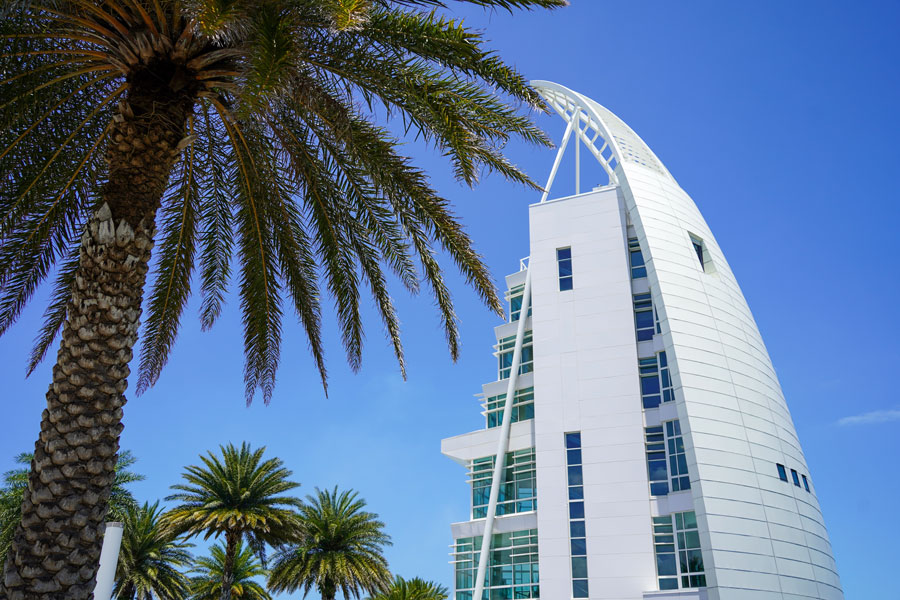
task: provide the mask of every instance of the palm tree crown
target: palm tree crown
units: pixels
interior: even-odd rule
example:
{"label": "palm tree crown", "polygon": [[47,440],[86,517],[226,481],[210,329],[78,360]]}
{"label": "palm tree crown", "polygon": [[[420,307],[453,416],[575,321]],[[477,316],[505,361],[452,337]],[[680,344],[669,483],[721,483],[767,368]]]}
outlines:
{"label": "palm tree crown", "polygon": [[[271,596],[262,585],[251,578],[265,576],[267,572],[248,546],[239,543],[233,563],[233,580],[231,592],[233,596],[241,600],[271,600]],[[218,600],[222,592],[222,584],[226,554],[225,549],[219,544],[214,544],[210,549],[211,556],[197,559],[193,571],[196,575],[190,579],[190,600]]]}
{"label": "palm tree crown", "polygon": [[366,600],[446,600],[448,596],[447,588],[439,584],[416,577],[407,581],[402,577],[397,575],[388,589],[369,598]]}
{"label": "palm tree crown", "polygon": [[225,560],[223,569],[222,598],[227,600],[230,589],[231,567],[239,546],[244,539],[261,552],[264,544],[281,545],[297,535],[299,520],[295,510],[302,506],[301,500],[283,494],[299,486],[289,479],[291,473],[278,458],[263,459],[264,447],[253,450],[245,441],[239,449],[231,444],[220,448],[221,457],[210,453],[206,456],[201,456],[202,466],[187,466],[182,476],[186,483],[171,486],[176,492],[165,499],[181,502],[164,516],[170,532],[177,534],[204,535],[205,539],[222,534],[225,538]]}
{"label": "palm tree crown", "polygon": [[387,561],[383,555],[383,547],[391,544],[390,537],[383,531],[384,525],[375,514],[364,510],[365,503],[354,490],[339,492],[336,487],[333,491],[317,491],[316,496],[308,496],[308,502],[301,508],[302,524],[300,536],[296,543],[280,548],[274,557],[268,587],[275,592],[292,592],[302,588],[305,597],[314,587],[324,600],[333,600],[339,589],[345,599],[359,597],[362,592],[374,593],[385,588],[391,582]]}
{"label": "palm tree crown", "polygon": [[187,550],[190,544],[175,540],[161,525],[161,510],[157,502],[151,505],[146,503],[139,507],[130,508],[123,517],[124,531],[118,560],[115,585],[113,596],[116,600],[183,600],[188,591],[188,579],[178,570],[191,564],[191,555]]}

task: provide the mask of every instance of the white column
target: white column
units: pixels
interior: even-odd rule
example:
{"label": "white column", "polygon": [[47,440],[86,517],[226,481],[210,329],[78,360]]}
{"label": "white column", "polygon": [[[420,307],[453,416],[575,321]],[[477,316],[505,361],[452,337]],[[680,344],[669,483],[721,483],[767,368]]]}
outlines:
{"label": "white column", "polygon": [[122,522],[107,522],[105,531],[94,592],[94,600],[110,600],[115,582],[115,576],[124,528]]}

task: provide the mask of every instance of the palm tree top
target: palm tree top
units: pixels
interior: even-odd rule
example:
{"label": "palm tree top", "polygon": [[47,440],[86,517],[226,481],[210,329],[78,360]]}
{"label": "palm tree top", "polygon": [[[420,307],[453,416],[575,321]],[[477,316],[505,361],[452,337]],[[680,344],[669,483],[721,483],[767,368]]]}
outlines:
{"label": "palm tree top", "polygon": [[446,600],[448,597],[448,591],[446,587],[434,582],[424,580],[418,577],[407,580],[402,577],[397,575],[388,589],[368,598],[367,600]]}
{"label": "palm tree top", "polygon": [[[268,572],[256,558],[251,548],[243,544],[238,544],[232,566],[233,580],[230,595],[239,600],[271,600],[271,596],[254,578],[267,576]],[[195,575],[190,580],[190,600],[220,600],[222,579],[226,557],[226,549],[217,543],[210,547],[210,556],[196,559],[191,573]]]}
{"label": "palm tree top", "polygon": [[[279,361],[285,305],[293,307],[325,385],[326,375],[321,328],[323,295],[332,297],[349,365],[358,370],[362,355],[361,295],[369,293],[374,300],[402,372],[405,368],[399,323],[388,287],[387,270],[413,295],[425,284],[434,296],[452,358],[458,355],[457,319],[436,253],[445,252],[485,303],[500,314],[503,310],[489,271],[443,197],[402,151],[401,142],[376,122],[385,113],[447,157],[458,179],[472,186],[486,170],[531,187],[539,187],[502,153],[510,138],[551,146],[550,139],[514,106],[548,110],[524,77],[487,48],[483,35],[434,10],[446,6],[442,0],[118,0],[14,0],[0,5],[0,170],[11,176],[0,179],[0,335],[11,326],[41,283],[58,267],[54,291],[28,368],[42,360],[64,322],[85,223],[103,205],[98,184],[110,186],[129,155],[161,141],[129,138],[129,126],[156,118],[173,130],[164,150],[176,160],[159,202],[158,226],[137,387],[139,392],[154,384],[168,359],[195,279],[200,293],[200,320],[206,330],[220,317],[233,278],[237,280],[244,330],[246,396],[249,402],[258,388],[269,402]],[[468,0],[470,4],[505,9],[563,6],[566,0]],[[124,201],[112,215],[135,225],[147,212]],[[110,163],[118,148],[127,153]]]}
{"label": "palm tree top", "polygon": [[203,534],[207,538],[227,532],[248,533],[262,542],[277,543],[283,542],[285,531],[296,527],[296,518],[294,510],[302,506],[300,499],[283,494],[300,485],[288,479],[293,473],[284,467],[281,458],[262,459],[266,447],[253,449],[245,442],[238,448],[231,444],[220,446],[220,455],[210,453],[200,457],[202,465],[189,465],[181,476],[186,482],[170,486],[176,492],[165,499],[181,503],[166,514],[165,518],[170,528],[177,533]]}

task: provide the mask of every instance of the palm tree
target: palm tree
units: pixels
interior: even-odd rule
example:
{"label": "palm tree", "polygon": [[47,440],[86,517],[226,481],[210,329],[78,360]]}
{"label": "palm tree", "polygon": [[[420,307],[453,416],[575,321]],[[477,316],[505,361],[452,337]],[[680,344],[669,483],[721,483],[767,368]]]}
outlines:
{"label": "palm tree", "polygon": [[264,544],[281,545],[297,534],[299,521],[296,509],[303,505],[299,499],[281,494],[299,486],[288,479],[292,475],[278,458],[263,459],[265,447],[254,450],[245,442],[239,449],[230,444],[221,448],[221,457],[209,453],[201,458],[203,466],[187,466],[182,476],[186,483],[171,486],[176,492],[165,499],[182,502],[163,516],[172,534],[204,535],[204,539],[225,535],[225,552],[222,570],[221,595],[222,600],[230,599],[234,563],[239,547],[245,538],[255,550],[261,551]]}
{"label": "palm tree", "polygon": [[161,510],[158,502],[151,505],[145,502],[142,506],[130,508],[123,518],[124,529],[122,543],[118,560],[115,585],[113,596],[116,600],[184,600],[188,591],[188,579],[178,570],[190,564],[191,556],[187,550],[190,544],[174,539],[163,527],[161,521]]}
{"label": "palm tree", "polygon": [[366,600],[446,600],[448,597],[448,592],[446,587],[430,581],[426,581],[418,577],[408,580],[406,580],[400,576],[396,576],[388,589],[369,598]]}
{"label": "palm tree", "polygon": [[[22,453],[15,457],[15,462],[23,466],[4,473],[4,486],[0,490],[0,566],[4,562],[12,542],[13,535],[21,519],[22,500],[28,485],[29,467],[33,458],[32,453]],[[109,501],[108,520],[123,521],[130,512],[137,507],[137,503],[126,486],[131,483],[143,480],[145,476],[128,470],[137,460],[130,451],[123,451],[119,455],[115,470],[115,478]]]}
{"label": "palm tree", "polygon": [[[263,586],[251,578],[265,576],[267,572],[249,547],[239,544],[233,561],[232,574],[231,595],[241,600],[271,600],[271,596]],[[226,550],[219,544],[215,544],[210,548],[211,556],[198,559],[192,572],[198,574],[190,579],[190,600],[218,600],[222,594],[222,584],[226,560]]]}
{"label": "palm tree", "polygon": [[302,588],[305,597],[313,587],[317,590],[323,600],[334,600],[338,589],[347,600],[364,592],[375,593],[387,587],[391,580],[387,561],[383,555],[383,546],[391,544],[390,536],[383,532],[384,525],[374,513],[364,511],[366,504],[354,491],[339,492],[336,487],[333,491],[316,490],[316,495],[307,497],[308,502],[301,509],[302,526],[299,540],[295,543],[279,548],[274,557],[268,586],[272,592],[293,592]]}
{"label": "palm tree", "polygon": [[[536,185],[501,153],[510,137],[547,145],[550,140],[509,102],[547,109],[522,76],[485,47],[484,37],[439,12],[441,0],[9,0],[0,5],[0,334],[8,330],[49,273],[56,273],[51,301],[29,364],[32,370],[62,332],[22,515],[0,590],[14,599],[50,592],[61,598],[87,597],[91,591],[102,529],[122,424],[122,410],[154,244],[159,246],[148,293],[138,392],[156,382],[173,345],[196,271],[201,298],[200,315],[204,329],[217,322],[234,274],[243,316],[247,400],[259,389],[269,402],[279,361],[284,303],[292,304],[324,383],[326,375],[320,326],[323,295],[332,296],[349,364],[358,369],[362,357],[361,286],[372,294],[402,371],[404,367],[399,324],[388,289],[386,270],[414,294],[423,279],[436,299],[452,358],[458,354],[456,317],[435,251],[444,250],[489,307],[503,312],[488,271],[448,205],[377,118],[386,113],[447,157],[459,179],[472,186],[484,170],[530,186]],[[507,9],[562,6],[567,0],[467,0],[483,7]]]}

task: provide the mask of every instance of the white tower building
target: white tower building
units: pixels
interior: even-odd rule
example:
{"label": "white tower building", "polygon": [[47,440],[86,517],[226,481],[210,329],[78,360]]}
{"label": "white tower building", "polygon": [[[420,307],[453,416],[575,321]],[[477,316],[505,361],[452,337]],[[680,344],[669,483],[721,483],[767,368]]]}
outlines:
{"label": "white tower building", "polygon": [[[482,386],[486,428],[442,441],[442,452],[469,469],[472,498],[471,519],[452,525],[455,600],[477,599],[483,582],[485,599],[732,600],[841,600],[843,595],[815,489],[779,382],[757,327],[731,269],[696,205],[642,140],[625,123],[593,100],[551,82],[535,82],[535,86],[568,125],[547,186],[548,191],[570,138],[575,137],[576,156],[583,145],[605,170],[610,184],[579,194],[576,169],[576,194],[530,206],[530,259],[508,278],[509,322],[496,327],[498,379]],[[482,551],[482,537],[490,535],[489,551]]]}

